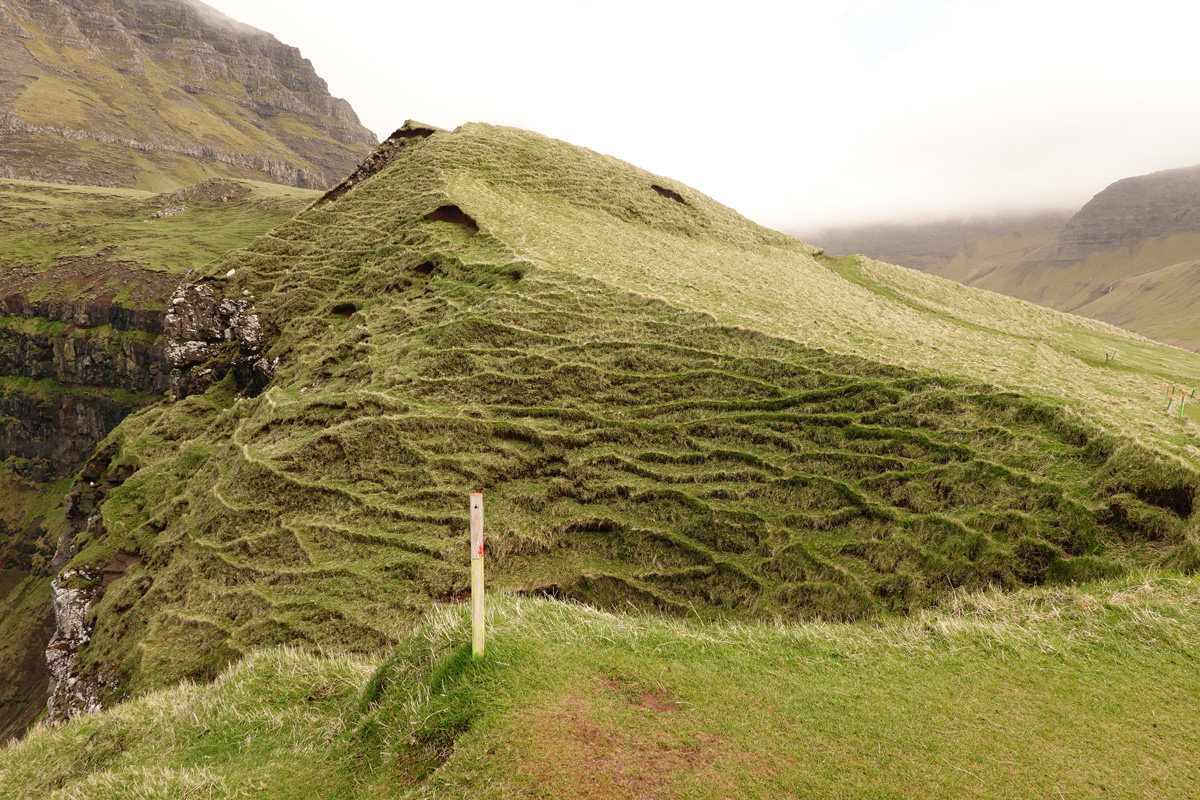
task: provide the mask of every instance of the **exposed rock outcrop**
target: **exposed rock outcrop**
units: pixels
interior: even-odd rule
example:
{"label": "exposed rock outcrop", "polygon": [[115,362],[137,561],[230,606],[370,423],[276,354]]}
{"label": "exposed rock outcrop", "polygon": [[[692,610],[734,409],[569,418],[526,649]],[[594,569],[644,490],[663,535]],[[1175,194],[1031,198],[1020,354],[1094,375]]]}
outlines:
{"label": "exposed rock outcrop", "polygon": [[1167,170],[1117,181],[1098,194],[1070,219],[1054,243],[1027,259],[1024,266],[1066,264],[1083,261],[1092,253],[1122,248],[1135,249],[1148,239],[1179,233],[1200,233],[1200,165],[1186,168]]}
{"label": "exposed rock outcrop", "polygon": [[[65,498],[67,529],[58,544],[52,567],[56,574],[51,583],[55,625],[54,634],[46,648],[46,662],[50,677],[47,704],[47,724],[55,724],[81,714],[99,711],[104,698],[116,691],[119,683],[117,670],[105,665],[81,672],[77,663],[78,652],[92,639],[90,612],[115,575],[102,568],[86,567],[63,569],[78,552],[78,537],[83,531],[95,536],[103,535],[103,521],[98,509],[108,491],[124,482],[129,472],[109,469],[119,447],[111,442],[91,456],[80,472],[79,481]],[[128,564],[122,560],[121,569]]]}
{"label": "exposed rock outcrop", "polygon": [[338,198],[358,184],[383,170],[411,142],[429,137],[441,129],[426,124],[408,120],[364,159],[350,175],[329,191],[314,204],[319,206]]}
{"label": "exposed rock outcrop", "polygon": [[267,339],[251,299],[232,300],[219,297],[211,282],[181,284],[172,296],[164,321],[166,360],[172,368],[170,381],[173,400],[177,400],[203,390],[232,371],[241,392],[256,396],[272,378],[276,365],[261,355]]}
{"label": "exposed rock outcrop", "polygon": [[106,687],[106,681],[89,680],[74,673],[76,653],[91,639],[91,629],[86,620],[95,599],[94,585],[99,576],[85,570],[65,570],[52,580],[51,587],[56,625],[55,633],[46,650],[46,659],[51,678],[49,696],[47,702],[47,722],[51,724],[61,722],[79,714],[99,711],[101,707],[100,694]]}

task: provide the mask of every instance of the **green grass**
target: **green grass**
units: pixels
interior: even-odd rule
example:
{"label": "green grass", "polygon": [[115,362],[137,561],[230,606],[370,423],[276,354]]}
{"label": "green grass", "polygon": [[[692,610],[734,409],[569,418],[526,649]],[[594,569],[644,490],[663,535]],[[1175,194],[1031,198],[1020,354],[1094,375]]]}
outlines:
{"label": "green grass", "polygon": [[[100,567],[118,551],[139,555],[145,562],[104,597],[84,667],[119,666],[127,692],[203,676],[257,647],[290,641],[370,654],[397,640],[434,598],[457,596],[467,585],[462,509],[471,490],[487,493],[490,569],[498,585],[616,608],[704,619],[857,618],[906,613],[940,603],[956,590],[1092,580],[1165,563],[1188,564],[1195,470],[1158,451],[1175,443],[1168,435],[1151,440],[1158,450],[1099,427],[1112,413],[1052,392],[1062,376],[1040,369],[1041,399],[987,384],[993,374],[929,331],[938,324],[995,349],[1032,346],[1031,332],[1116,332],[1011,301],[994,308],[943,281],[923,299],[879,264],[858,263],[850,280],[809,257],[806,245],[754,225],[688,189],[603,157],[526,133],[472,126],[412,145],[387,170],[336,201],[314,208],[205,270],[232,297],[251,291],[267,325],[280,332],[269,355],[282,365],[265,395],[238,399],[231,377],[205,395],[143,411],[118,428],[114,472],[134,474],[103,505],[105,536],[84,548],[75,563]],[[801,300],[761,291],[701,312],[680,304],[679,284],[733,299],[751,269],[767,284],[801,270],[823,291],[810,297],[844,334],[819,347],[820,327],[791,338],[752,330],[750,315],[819,316]],[[908,335],[917,320],[931,343],[904,366],[852,345],[866,336]],[[481,230],[425,218],[451,200],[461,204]],[[1104,391],[1114,374],[1075,358],[1075,369]],[[634,291],[658,269],[665,301]],[[848,315],[865,302],[877,304],[870,325]],[[1188,422],[1164,419],[1161,429],[1186,437]],[[655,184],[678,187],[683,204],[651,190]],[[1144,481],[1121,477],[1128,463],[1145,473]]]}
{"label": "green grass", "polygon": [[[1195,671],[1178,636],[1194,642],[1193,572],[1197,569],[1195,424],[1162,415],[1157,388],[1164,371],[1200,377],[1200,357],[1153,345],[1112,328],[873,262],[819,259],[806,244],[759,227],[686,187],[594,153],[528,133],[474,125],[408,143],[386,170],[199,271],[225,297],[253,295],[280,368],[261,396],[242,396],[232,374],[202,394],[133,414],[115,431],[100,533],[83,538],[75,566],[102,567],[118,553],[140,557],[100,598],[80,669],[120,677],[109,699],[134,698],[129,717],[216,736],[212,749],[190,737],[168,748],[152,728],[107,734],[91,719],[67,727],[78,744],[34,736],[49,753],[108,741],[54,787],[5,768],[15,785],[88,794],[273,791],[284,773],[299,794],[501,796],[625,796],[642,782],[660,796],[776,796],[800,786],[813,795],[921,794],[1027,796],[1084,785],[1074,766],[1084,752],[1117,794],[1151,786],[1179,795],[1187,771],[1128,774],[1154,747],[1153,729],[1135,726],[1112,737],[1112,751],[1086,748],[1141,698],[1167,713],[1169,692],[1189,696]],[[485,492],[490,582],[512,594],[495,608],[496,639],[487,665],[473,668],[462,653],[462,609],[429,613],[432,602],[460,597],[467,586],[465,507],[470,491]],[[244,719],[210,692],[291,699],[287,716],[269,703]],[[296,700],[329,670],[344,691],[325,711]],[[1101,722],[1080,721],[1094,685],[1113,685]],[[1142,354],[1112,369],[1094,358],[1116,341]],[[562,740],[588,772],[584,779],[542,742]],[[1179,716],[1163,734],[1178,751],[1193,744]],[[639,616],[615,617],[528,595],[578,601]],[[337,656],[331,663],[269,649],[286,644]],[[400,642],[399,652],[369,684],[364,671]],[[826,686],[858,703],[848,718]],[[215,686],[155,690],[224,675]],[[1018,780],[1006,762],[1038,765]]]}
{"label": "green grass", "polygon": [[364,798],[847,797],[939,796],[1009,798],[1068,796],[1189,797],[1200,774],[1190,755],[1200,744],[1194,723],[1200,691],[1195,644],[1200,635],[1197,579],[1157,574],[1068,589],[957,595],[945,609],[886,624],[710,625],[613,615],[569,604],[494,595],[489,611],[489,651],[484,662],[471,662],[466,606],[437,607],[385,660],[332,657],[290,649],[255,652],[208,685],[182,684],[57,729],[40,729],[0,753],[0,798],[98,798],[203,796]]}
{"label": "green grass", "polygon": [[[65,259],[74,260],[96,258],[110,262],[133,262],[137,268],[177,273],[203,265],[223,253],[242,246],[288,218],[319,196],[319,192],[248,181],[213,182],[162,194],[124,190],[66,186],[20,181],[0,181],[0,231],[4,240],[0,252],[0,268],[7,272],[20,268],[44,271]],[[185,212],[163,218],[153,218],[156,211],[179,206],[187,207]]]}

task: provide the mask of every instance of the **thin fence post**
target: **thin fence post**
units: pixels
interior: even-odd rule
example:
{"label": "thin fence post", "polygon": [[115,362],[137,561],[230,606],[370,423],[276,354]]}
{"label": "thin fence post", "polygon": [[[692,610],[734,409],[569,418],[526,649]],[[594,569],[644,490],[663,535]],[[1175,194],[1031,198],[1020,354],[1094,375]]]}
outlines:
{"label": "thin fence post", "polygon": [[472,651],[474,658],[483,658],[485,649],[485,636],[484,563],[483,557],[484,545],[483,508],[483,493],[471,493],[470,498],[471,557],[471,585]]}

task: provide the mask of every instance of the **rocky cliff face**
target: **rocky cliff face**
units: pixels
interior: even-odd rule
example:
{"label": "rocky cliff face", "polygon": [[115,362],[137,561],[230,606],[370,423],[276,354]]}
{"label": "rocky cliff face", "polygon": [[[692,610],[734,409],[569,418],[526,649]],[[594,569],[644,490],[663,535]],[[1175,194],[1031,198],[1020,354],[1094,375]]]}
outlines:
{"label": "rocky cliff face", "polygon": [[[164,314],[162,298],[132,306],[122,305],[104,294],[66,299],[61,297],[37,298],[37,294],[57,272],[26,278],[16,272],[0,276],[0,459],[26,478],[38,482],[67,477],[79,469],[95,447],[130,411],[169,389],[169,373],[162,336]],[[125,280],[139,281],[144,289],[167,293],[178,277],[113,266]]]}
{"label": "rocky cliff face", "polygon": [[[52,578],[74,555],[76,537],[92,524],[98,495],[107,489],[87,472],[63,502],[62,484],[84,464],[100,442],[131,411],[162,396],[170,384],[163,333],[163,304],[122,305],[101,294],[70,299],[36,296],[58,274],[71,268],[66,265],[47,274],[22,275],[15,271],[0,276],[0,490],[6,505],[0,524],[0,580],[9,596],[0,598],[0,683],[9,689],[0,691],[0,736],[20,735],[38,714],[51,687],[50,708],[58,715],[96,708],[96,693],[105,686],[103,675],[83,681],[71,674],[72,653],[87,640],[86,615],[96,594],[87,570],[73,570]],[[65,518],[65,528],[47,524],[41,515],[25,526],[19,497],[37,496],[53,517]],[[113,267],[126,281],[143,277],[143,289],[178,281],[178,277]],[[48,586],[53,608],[43,599]]]}
{"label": "rocky cliff face", "polygon": [[[240,294],[229,301],[213,295],[214,281],[190,292],[185,270],[228,249],[244,246],[320,196],[318,192],[224,181],[207,182],[164,194],[0,182],[0,742],[24,732],[48,704],[56,719],[93,708],[102,696],[121,689],[102,669],[81,673],[73,655],[88,640],[92,605],[137,557],[121,553],[109,563],[69,565],[81,546],[101,529],[97,509],[106,492],[125,478],[123,471],[105,466],[112,450],[92,451],[129,412],[232,373],[258,376],[253,300]],[[199,363],[171,357],[178,350],[203,356]]]}
{"label": "rocky cliff face", "polygon": [[296,49],[191,0],[3,0],[0,11],[0,176],[103,186],[140,186],[158,188],[192,182],[200,177],[252,177],[309,188],[328,188],[349,173],[376,142],[345,101],[331,96],[325,83]]}
{"label": "rocky cliff face", "polygon": [[1121,248],[1135,249],[1148,239],[1182,233],[1200,233],[1200,165],[1164,171],[1117,181],[1098,194],[1068,221],[1063,231],[1051,245],[1027,258],[1025,268],[1043,265],[1070,264],[1086,260],[1091,254]]}
{"label": "rocky cliff face", "polygon": [[[104,532],[99,508],[109,490],[120,485],[130,476],[126,467],[112,465],[118,446],[111,441],[88,458],[65,500],[66,529],[58,543],[51,570],[55,575],[50,587],[55,617],[54,635],[45,651],[49,675],[47,719],[51,724],[100,709],[105,699],[121,691],[117,669],[103,663],[80,669],[77,652],[89,643],[92,633],[89,614],[108,588],[130,565],[142,561],[137,553],[120,553],[106,563],[69,566],[78,553],[81,533],[98,539]],[[222,296],[223,281],[182,282],[172,294],[160,319],[161,335],[150,350],[152,360],[143,374],[148,386],[169,385],[172,399],[179,400],[233,374],[233,383],[243,394],[256,395],[273,376],[276,364],[262,355],[268,338],[248,293],[235,301]],[[101,437],[113,429],[130,409],[122,408],[95,426]],[[92,411],[105,408],[94,401],[85,405]],[[96,438],[82,455],[92,453]],[[78,459],[70,470],[78,469]]]}
{"label": "rocky cliff face", "polygon": [[117,447],[111,443],[91,456],[80,472],[79,480],[65,498],[66,530],[59,541],[51,569],[54,575],[50,583],[54,622],[53,635],[45,649],[45,663],[48,673],[46,720],[51,724],[61,722],[75,716],[100,710],[104,697],[121,689],[115,671],[104,666],[83,673],[78,669],[77,654],[91,639],[93,630],[91,612],[96,602],[104,596],[105,591],[131,564],[140,562],[141,558],[121,553],[103,565],[89,565],[73,568],[66,567],[79,552],[78,541],[80,534],[103,535],[103,522],[98,508],[108,491],[124,482],[127,471],[109,469]]}

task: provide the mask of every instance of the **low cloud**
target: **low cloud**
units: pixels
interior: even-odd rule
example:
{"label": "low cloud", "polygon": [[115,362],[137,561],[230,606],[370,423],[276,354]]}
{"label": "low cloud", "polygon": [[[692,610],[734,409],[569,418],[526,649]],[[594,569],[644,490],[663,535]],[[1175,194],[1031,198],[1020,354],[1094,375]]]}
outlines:
{"label": "low cloud", "polygon": [[367,0],[343,0],[336,6],[309,0],[212,0],[232,13],[300,48],[337,95],[348,98],[368,128],[388,132],[410,117],[449,128],[471,120],[516,125],[574,142],[683,181],[764,224],[790,230],[891,220],[931,219],[1048,208],[1076,209],[1111,182],[1132,175],[1200,163],[1200,72],[1193,63],[1200,10],[1169,0],[1144,0],[1115,14],[1090,4],[1049,0],[965,0],[951,3],[868,0],[840,3],[747,1],[733,8],[671,2],[514,0],[508,4],[460,0],[451,16],[438,4],[379,5]]}

